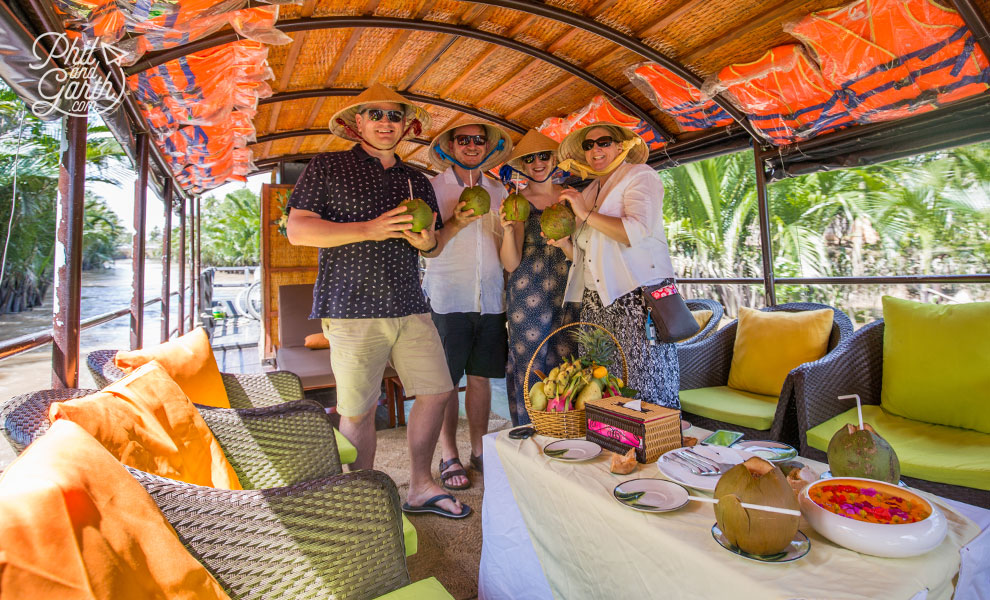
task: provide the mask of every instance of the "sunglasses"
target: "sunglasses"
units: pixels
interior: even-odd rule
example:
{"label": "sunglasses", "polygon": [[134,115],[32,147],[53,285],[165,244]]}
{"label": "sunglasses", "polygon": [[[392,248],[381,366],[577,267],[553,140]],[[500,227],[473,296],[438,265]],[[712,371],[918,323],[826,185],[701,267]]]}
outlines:
{"label": "sunglasses", "polygon": [[589,151],[596,145],[601,148],[605,148],[609,147],[614,143],[614,139],[610,136],[603,136],[594,140],[588,139],[584,140],[581,144],[582,149],[585,151]]}
{"label": "sunglasses", "polygon": [[453,139],[459,146],[466,146],[472,143],[477,146],[484,146],[487,142],[487,137],[484,135],[468,135],[463,134],[459,135],[455,135]]}
{"label": "sunglasses", "polygon": [[397,123],[403,120],[405,113],[401,110],[386,110],[375,108],[371,108],[361,112],[372,121],[381,121],[386,115],[390,122]]}
{"label": "sunglasses", "polygon": [[537,159],[544,162],[548,161],[552,155],[552,151],[543,151],[524,156],[521,160],[526,164],[531,164]]}

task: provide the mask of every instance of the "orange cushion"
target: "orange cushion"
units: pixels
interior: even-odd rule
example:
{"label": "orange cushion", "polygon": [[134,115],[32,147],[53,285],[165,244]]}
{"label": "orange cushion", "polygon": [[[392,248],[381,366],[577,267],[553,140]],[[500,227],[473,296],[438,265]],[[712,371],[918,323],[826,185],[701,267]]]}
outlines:
{"label": "orange cushion", "polygon": [[0,589],[6,597],[57,600],[107,600],[124,598],[201,600],[229,598],[209,572],[187,551],[148,493],[100,444],[73,422],[57,422],[8,467],[0,481]]}
{"label": "orange cushion", "polygon": [[60,419],[72,420],[96,438],[112,455],[125,464],[146,472],[197,485],[226,489],[242,489],[236,474],[226,458],[217,440],[195,407],[157,361],[152,361],[101,391],[89,396],[52,404],[49,410],[49,418],[53,423]]}
{"label": "orange cushion", "polygon": [[783,311],[765,312],[746,307],[740,307],[738,322],[727,387],[767,396],[779,396],[786,378],[791,370],[802,364],[822,358],[826,353],[833,322],[834,310],[828,309],[795,312]]}
{"label": "orange cushion", "polygon": [[325,335],[321,332],[308,335],[304,341],[304,347],[312,349],[329,349],[330,346],[329,341]]}
{"label": "orange cushion", "polygon": [[118,351],[114,359],[117,367],[127,373],[153,360],[157,360],[195,404],[225,408],[230,408],[230,403],[205,330],[200,327],[182,336],[159,345],[134,351]]}

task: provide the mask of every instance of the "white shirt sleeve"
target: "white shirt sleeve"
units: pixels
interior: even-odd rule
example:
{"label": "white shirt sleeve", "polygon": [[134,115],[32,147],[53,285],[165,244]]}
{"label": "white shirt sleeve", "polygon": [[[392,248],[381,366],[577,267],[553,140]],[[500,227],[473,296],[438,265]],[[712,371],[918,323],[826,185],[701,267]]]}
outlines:
{"label": "white shirt sleeve", "polygon": [[628,185],[622,193],[622,214],[621,219],[631,246],[635,246],[651,235],[661,216],[664,191],[663,186],[658,174],[652,171],[643,170],[633,175]]}

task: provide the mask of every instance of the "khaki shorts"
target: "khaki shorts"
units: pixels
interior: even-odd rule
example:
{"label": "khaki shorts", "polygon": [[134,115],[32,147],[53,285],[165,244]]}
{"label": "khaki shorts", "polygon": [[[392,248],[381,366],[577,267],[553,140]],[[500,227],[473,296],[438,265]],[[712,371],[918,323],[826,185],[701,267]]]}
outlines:
{"label": "khaki shorts", "polygon": [[407,396],[440,394],[450,392],[453,387],[439,335],[429,313],[396,318],[346,319],[322,319],[322,326],[331,348],[331,364],[337,384],[337,412],[346,417],[362,416],[375,408],[381,393],[381,384],[386,364],[390,361],[400,377]]}

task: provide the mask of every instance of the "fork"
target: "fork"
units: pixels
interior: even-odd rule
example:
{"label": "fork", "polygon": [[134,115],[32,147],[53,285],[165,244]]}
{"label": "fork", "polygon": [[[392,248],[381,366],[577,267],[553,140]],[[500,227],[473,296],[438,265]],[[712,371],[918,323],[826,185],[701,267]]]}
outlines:
{"label": "fork", "polygon": [[721,471],[725,471],[735,466],[735,464],[725,463],[711,458],[705,455],[703,455],[697,452],[692,448],[686,448],[685,451],[701,461],[714,466]]}
{"label": "fork", "polygon": [[689,462],[675,453],[671,453],[663,457],[663,460],[670,462],[687,470],[694,475],[701,475],[706,474],[701,470],[700,466],[696,466],[696,463]]}
{"label": "fork", "polygon": [[706,463],[697,460],[681,451],[673,452],[673,456],[688,465],[694,467],[693,474],[704,476],[715,475],[720,475],[721,471],[715,467]]}

